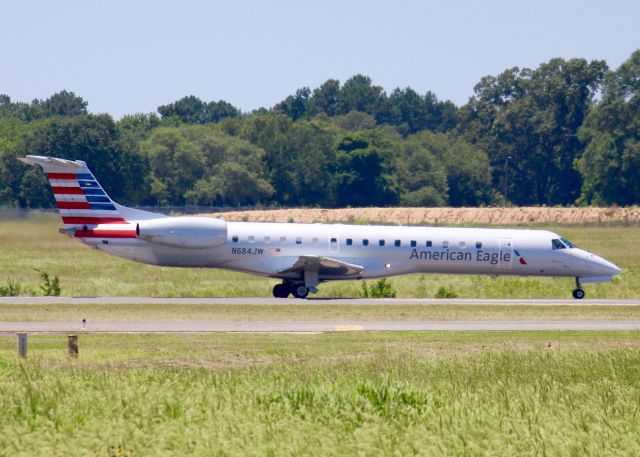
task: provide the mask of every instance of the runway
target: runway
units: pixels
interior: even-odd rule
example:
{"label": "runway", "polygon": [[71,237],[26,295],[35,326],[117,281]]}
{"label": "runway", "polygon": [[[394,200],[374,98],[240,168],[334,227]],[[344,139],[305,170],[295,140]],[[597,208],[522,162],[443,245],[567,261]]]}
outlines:
{"label": "runway", "polygon": [[582,331],[640,331],[640,321],[616,321],[610,320],[588,321],[339,321],[318,321],[203,321],[155,322],[87,322],[85,326],[80,322],[0,322],[0,333],[8,334],[23,333],[197,333],[220,332],[274,333],[300,333],[376,331],[381,332],[410,331]]}
{"label": "runway", "polygon": [[[218,332],[291,333],[308,333],[354,331],[629,331],[640,330],[640,321],[614,320],[529,321],[525,320],[499,321],[466,321],[462,320],[432,321],[411,321],[289,320],[257,321],[121,321],[88,322],[83,326],[81,322],[0,322],[0,333],[195,333]],[[334,305],[338,306],[361,305],[371,306],[420,305],[557,306],[640,306],[640,299],[586,300],[562,299],[427,299],[402,298],[380,299],[282,299],[266,297],[203,298],[112,297],[0,297],[0,305],[128,305],[162,305],[169,306],[192,305],[255,305],[259,306],[278,305]]]}
{"label": "runway", "polygon": [[258,297],[208,298],[168,298],[146,297],[0,297],[0,304],[22,305],[67,304],[75,305],[126,304],[197,305],[309,305],[317,304],[332,305],[476,305],[497,305],[556,306],[640,306],[640,298],[632,299],[585,299],[581,300],[569,299],[458,299],[410,298],[352,299],[312,298],[306,299]]}

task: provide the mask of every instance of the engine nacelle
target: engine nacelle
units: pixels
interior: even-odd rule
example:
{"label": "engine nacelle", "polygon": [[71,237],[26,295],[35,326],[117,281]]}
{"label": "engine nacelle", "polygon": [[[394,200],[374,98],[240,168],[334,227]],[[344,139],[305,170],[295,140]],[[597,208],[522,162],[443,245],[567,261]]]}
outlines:
{"label": "engine nacelle", "polygon": [[227,239],[227,223],[221,219],[202,217],[194,217],[184,216],[145,220],[138,222],[136,228],[137,237],[149,242],[162,245],[185,248],[211,248],[225,244]]}

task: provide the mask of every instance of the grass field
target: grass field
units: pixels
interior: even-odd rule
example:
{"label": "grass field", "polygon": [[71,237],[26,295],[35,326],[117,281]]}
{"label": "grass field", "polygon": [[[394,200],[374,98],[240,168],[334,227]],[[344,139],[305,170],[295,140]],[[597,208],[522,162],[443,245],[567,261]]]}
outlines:
{"label": "grass field", "polygon": [[[60,222],[57,216],[50,214],[37,214],[21,220],[0,220],[0,284],[10,280],[21,282],[25,294],[37,293],[39,278],[36,268],[59,276],[63,295],[167,296],[270,296],[275,280],[221,270],[169,268],[142,265],[93,250],[58,233]],[[399,297],[434,297],[439,287],[443,286],[460,297],[523,298],[570,298],[570,292],[574,286],[572,279],[466,276],[444,275],[411,275],[392,278],[391,281]],[[634,248],[640,244],[640,228],[636,226],[606,226],[572,227],[544,226],[561,234],[578,244],[609,259],[624,269],[623,274],[610,283],[585,285],[588,298],[634,298],[640,296],[640,251]],[[319,297],[357,297],[362,289],[359,281],[324,283],[320,288]]]}
{"label": "grass field", "polygon": [[14,337],[0,336],[0,455],[214,455],[227,456],[268,455],[287,456],[310,455],[468,455],[634,456],[640,454],[640,334],[632,332],[537,332],[531,333],[355,333],[310,335],[80,335],[80,359],[70,361],[64,354],[65,336],[30,336],[29,357],[24,363],[16,358]]}

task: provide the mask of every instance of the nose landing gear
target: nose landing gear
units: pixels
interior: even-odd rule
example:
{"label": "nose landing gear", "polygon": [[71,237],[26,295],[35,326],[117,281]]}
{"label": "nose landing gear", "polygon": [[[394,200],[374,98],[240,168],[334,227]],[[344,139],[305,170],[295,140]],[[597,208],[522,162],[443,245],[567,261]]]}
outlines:
{"label": "nose landing gear", "polygon": [[291,281],[285,281],[284,283],[278,284],[273,287],[273,293],[274,297],[279,298],[287,298],[290,294],[297,298],[303,299],[307,297],[310,291],[305,285],[304,283]]}
{"label": "nose landing gear", "polygon": [[580,280],[577,276],[576,279],[576,287],[573,291],[572,294],[575,299],[582,299],[585,297],[585,293],[581,285]]}

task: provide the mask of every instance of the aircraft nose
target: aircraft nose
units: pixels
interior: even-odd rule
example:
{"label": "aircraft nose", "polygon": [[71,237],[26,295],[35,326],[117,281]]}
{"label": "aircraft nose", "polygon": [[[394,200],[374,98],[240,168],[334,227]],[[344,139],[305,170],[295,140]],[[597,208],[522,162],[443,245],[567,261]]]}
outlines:
{"label": "aircraft nose", "polygon": [[593,254],[590,254],[589,259],[595,270],[597,270],[598,274],[607,275],[613,275],[620,274],[623,270],[611,262],[603,258]]}

